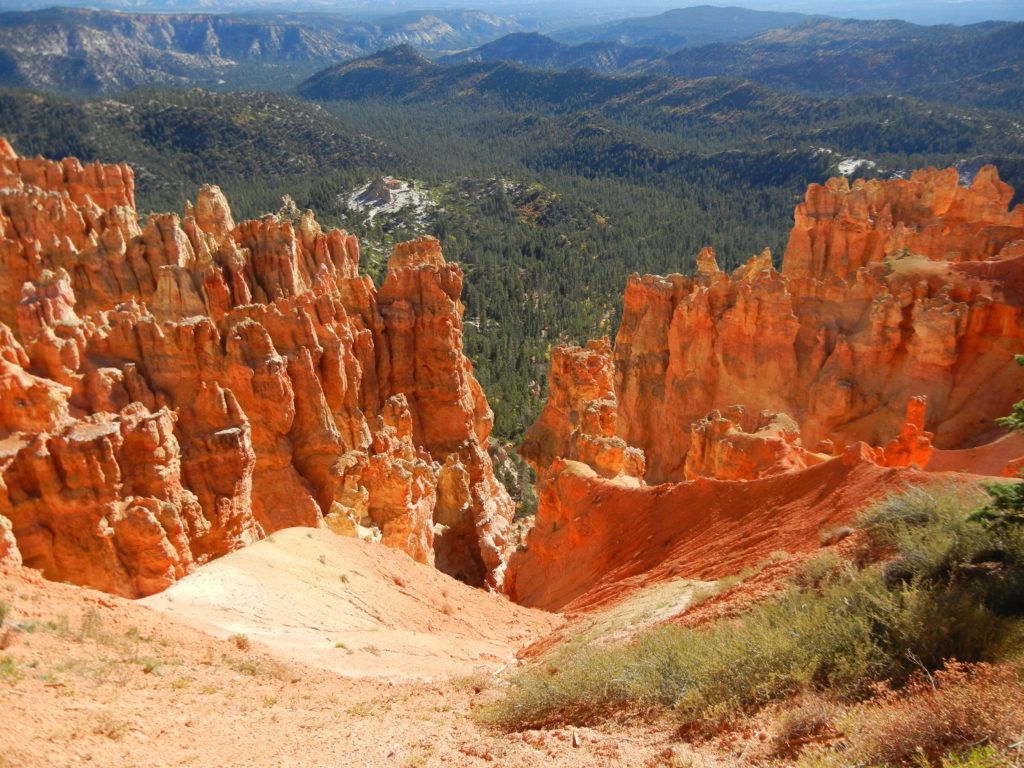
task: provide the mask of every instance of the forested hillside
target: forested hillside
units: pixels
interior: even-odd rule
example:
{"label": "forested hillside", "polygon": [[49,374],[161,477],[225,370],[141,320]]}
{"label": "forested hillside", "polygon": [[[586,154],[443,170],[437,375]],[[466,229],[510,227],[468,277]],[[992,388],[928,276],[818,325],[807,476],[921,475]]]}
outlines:
{"label": "forested hillside", "polygon": [[319,106],[292,97],[260,92],[215,93],[196,89],[190,91],[138,92],[116,99],[84,101],[17,91],[0,91],[0,131],[21,153],[54,157],[77,156],[84,160],[127,161],[135,168],[139,210],[181,210],[185,200],[193,197],[197,186],[207,181],[223,186],[241,215],[252,216],[279,207],[281,194],[304,198],[328,175],[344,184],[355,183],[392,161],[385,147],[378,141],[353,130]]}

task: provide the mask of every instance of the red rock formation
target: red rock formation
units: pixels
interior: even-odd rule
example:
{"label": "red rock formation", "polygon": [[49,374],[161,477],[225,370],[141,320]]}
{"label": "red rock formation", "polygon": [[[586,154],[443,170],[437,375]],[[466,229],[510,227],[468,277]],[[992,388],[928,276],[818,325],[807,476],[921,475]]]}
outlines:
{"label": "red rock formation", "polygon": [[173,434],[174,414],[165,407],[152,414],[136,402],[119,414],[100,414],[76,421],[54,434],[16,434],[6,440],[6,449],[0,459],[0,513],[9,519],[25,564],[40,569],[46,576],[121,594],[150,594],[169,585],[189,571],[194,563],[188,539],[201,536],[208,523],[203,517],[195,496],[182,487],[179,446]]}
{"label": "red rock formation", "polygon": [[[285,526],[321,524],[324,517],[405,550],[422,562],[435,561],[434,520],[438,516],[438,561],[470,583],[500,584],[511,500],[495,479],[487,449],[492,416],[461,347],[461,270],[445,262],[435,239],[397,246],[381,291],[358,273],[359,251],[354,238],[338,230],[324,232],[308,211],[295,224],[270,216],[237,224],[220,189],[204,186],[183,217],[152,214],[143,229],[134,210],[132,171],[126,167],[19,159],[5,142],[0,144],[0,321],[0,437],[8,447],[2,453],[0,514],[10,519],[24,562],[53,577],[132,596],[157,591],[199,564]],[[456,515],[451,506],[461,493],[466,496]]]}
{"label": "red rock formation", "polygon": [[798,212],[781,273],[775,272],[764,253],[730,276],[717,272],[710,254],[704,252],[698,276],[632,277],[627,285],[622,322],[614,349],[619,436],[646,453],[648,482],[683,479],[693,423],[710,412],[741,403],[750,412],[786,413],[798,423],[805,446],[825,440],[885,444],[902,429],[905,404],[917,395],[928,397],[926,429],[934,433],[935,446],[946,449],[982,442],[993,435],[993,420],[1022,395],[1018,372],[1009,363],[1024,341],[1023,297],[1017,288],[1024,265],[1024,208],[1005,211],[1013,192],[987,167],[969,189],[957,186],[955,172],[920,171],[907,181],[858,182],[851,190],[843,179],[812,187]]}
{"label": "red rock formation", "polygon": [[899,434],[884,447],[882,461],[886,466],[895,467],[915,465],[920,468],[928,467],[933,451],[932,440],[933,434],[924,430],[927,399],[923,396],[913,397],[908,403],[906,417],[903,428]]}
{"label": "red rock formation", "polygon": [[831,458],[830,454],[810,452],[801,445],[798,425],[786,415],[763,412],[755,418],[749,417],[742,406],[732,406],[725,414],[715,411],[691,425],[691,440],[684,467],[686,480],[692,480],[702,476],[723,480],[749,480],[804,469]]}
{"label": "red rock formation", "polygon": [[563,346],[553,348],[549,373],[549,397],[544,411],[525,436],[520,452],[539,469],[545,468],[556,458],[582,462],[590,466],[601,476],[641,479],[644,474],[644,456],[642,451],[628,446],[624,440],[617,436],[617,405],[613,382],[614,375],[610,344],[605,340],[590,342],[585,349]]}
{"label": "red rock formation", "polygon": [[414,447],[411,415],[405,395],[397,395],[388,401],[382,415],[378,416],[373,446],[375,450],[362,474],[364,485],[373,492],[368,495],[366,510],[369,520],[381,533],[381,542],[404,550],[419,562],[434,563],[434,541],[433,518],[437,502],[438,471],[431,463],[429,454]]}
{"label": "red rock formation", "polygon": [[[662,515],[691,514],[657,502],[668,493],[681,504],[702,496],[704,477],[737,482],[742,488],[772,476],[830,476],[830,466],[984,468],[999,472],[1021,447],[1010,440],[983,450],[977,447],[1004,434],[993,421],[1024,396],[1024,384],[1012,359],[1024,343],[1024,207],[1007,210],[1013,191],[988,166],[964,189],[955,170],[916,172],[909,180],[856,182],[839,179],[810,187],[798,210],[781,272],[776,271],[766,250],[730,275],[722,273],[710,248],[700,252],[696,276],[631,276],[626,288],[622,323],[612,351],[605,344],[553,351],[549,402],[521,448],[540,477],[537,523],[509,565],[507,590],[530,604],[557,608],[609,574],[620,577],[661,562],[658,548],[681,547],[671,523],[646,521],[644,509]],[[599,413],[605,432],[647,459],[644,481],[679,485],[624,489],[601,460],[580,449],[591,428],[582,428],[587,413]],[[738,495],[738,509],[753,510],[747,491],[721,484],[717,493]],[[770,520],[785,498],[773,496],[758,507]],[[729,507],[705,500],[707,515],[730,515]],[[764,539],[764,530],[751,522],[743,535]],[[597,555],[595,536],[612,550]],[[716,570],[705,557],[700,576]]]}
{"label": "red rock formation", "polygon": [[13,534],[12,526],[10,522],[6,517],[0,516],[0,564],[5,564],[17,566],[22,565],[22,558]]}
{"label": "red rock formation", "polygon": [[1020,231],[1024,226],[1024,207],[1007,213],[1014,189],[1000,180],[994,166],[986,166],[979,171],[970,187],[961,186],[957,169],[915,171],[909,180],[855,182],[852,190],[846,177],[833,178],[824,185],[810,185],[804,202],[798,206],[784,261],[784,273],[789,277],[811,277],[821,280],[845,279],[854,275],[858,269],[904,255],[916,254],[938,262],[980,261],[999,255],[1009,242],[1020,239]]}
{"label": "red rock formation", "polygon": [[8,327],[0,325],[0,424],[0,428],[7,432],[28,431],[48,431],[56,429],[69,420],[68,401],[70,394],[70,388],[54,381],[33,375],[27,371],[29,360],[25,350],[16,340]]}
{"label": "red rock formation", "polygon": [[[496,481],[486,450],[494,418],[467,358],[462,353],[461,295],[462,273],[458,267],[444,262],[437,239],[427,238],[396,246],[377,300],[390,350],[390,367],[384,373],[387,391],[403,393],[408,399],[412,419],[413,441],[450,469],[444,486],[451,489],[455,475],[462,486],[454,493],[460,498],[468,494],[468,506],[462,506],[463,514],[452,519],[452,503],[445,502],[446,513],[437,547],[440,562],[447,571],[468,582],[500,585],[504,570],[503,551],[514,509],[506,490]],[[453,535],[451,528],[466,531],[461,537]],[[468,533],[475,528],[477,537]]]}

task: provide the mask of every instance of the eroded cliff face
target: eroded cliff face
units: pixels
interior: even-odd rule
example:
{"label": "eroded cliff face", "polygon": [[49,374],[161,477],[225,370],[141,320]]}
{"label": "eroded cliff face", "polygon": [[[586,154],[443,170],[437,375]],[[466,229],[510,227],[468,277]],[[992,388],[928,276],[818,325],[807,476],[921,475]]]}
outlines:
{"label": "eroded cliff face", "polygon": [[505,534],[514,506],[496,479],[486,450],[493,417],[462,348],[461,270],[445,262],[436,239],[397,245],[381,290],[359,272],[356,239],[338,230],[324,231],[308,211],[295,223],[270,216],[237,224],[217,187],[203,187],[184,215],[152,215],[142,224],[134,207],[133,176],[129,167],[22,159],[0,141],[0,520],[9,521],[16,549],[0,524],[0,557],[9,551],[48,576],[131,596],[157,592],[199,564],[286,526],[322,526],[383,541],[473,584],[500,584]]}
{"label": "eroded cliff face", "polygon": [[[781,272],[776,272],[766,251],[730,275],[719,271],[710,248],[701,253],[696,276],[632,276],[626,287],[622,325],[605,367],[614,371],[615,434],[646,454],[647,482],[676,481],[704,473],[690,451],[693,444],[706,457],[709,425],[698,424],[714,411],[726,414],[740,404],[747,420],[762,421],[783,413],[795,424],[781,433],[799,436],[803,450],[829,454],[856,440],[882,446],[901,433],[913,398],[927,399],[920,431],[932,431],[936,447],[946,449],[984,443],[997,432],[993,420],[1024,394],[1012,356],[1024,347],[1024,294],[1019,290],[1024,271],[1024,207],[1006,211],[1013,191],[987,166],[969,188],[961,187],[955,170],[916,172],[909,180],[857,182],[851,189],[845,178],[810,187],[798,210]],[[561,406],[554,396],[538,424],[549,433],[568,436],[576,426],[558,415]],[[552,392],[576,387],[552,367]],[[543,467],[549,458],[528,441],[524,453]],[[747,425],[741,431],[763,431],[763,425]]]}
{"label": "eroded cliff face", "polygon": [[[866,463],[879,467],[927,467],[937,448],[945,470],[954,467],[958,449],[981,447],[1004,434],[994,421],[1024,396],[1024,381],[1012,359],[1024,346],[1024,207],[1007,210],[1014,192],[987,166],[964,188],[955,170],[915,172],[908,180],[855,182],[839,179],[811,186],[799,207],[780,273],[766,250],[729,275],[720,271],[710,248],[698,255],[696,276],[631,276],[626,288],[622,323],[613,348],[605,342],[554,351],[547,407],[528,434],[521,451],[538,470],[540,507],[525,550],[512,558],[508,588],[512,595],[550,607],[539,595],[545,578],[554,578],[553,537],[570,520],[574,530],[606,527],[595,514],[631,515],[647,494],[663,494],[665,487],[622,490],[622,486],[699,480],[744,481],[809,471],[825,462]],[[1003,467],[1020,452],[1017,442],[1003,441],[986,453],[985,464]],[[627,469],[587,448],[595,436],[630,458]],[[633,496],[629,508],[611,512],[603,501],[612,485]],[[560,558],[572,559],[579,535],[562,535]],[[618,566],[607,558],[578,566],[596,574]],[[624,539],[623,550],[644,545]]]}

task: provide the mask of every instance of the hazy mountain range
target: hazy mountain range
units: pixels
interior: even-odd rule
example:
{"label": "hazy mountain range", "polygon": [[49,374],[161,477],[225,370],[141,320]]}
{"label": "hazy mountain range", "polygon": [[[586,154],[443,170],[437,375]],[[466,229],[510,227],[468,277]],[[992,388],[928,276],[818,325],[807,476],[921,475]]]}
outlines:
{"label": "hazy mountain range", "polygon": [[[987,20],[1024,21],[1024,4],[1016,0],[860,0],[746,0],[744,6],[755,10],[866,19],[899,19],[925,24],[953,23],[966,24]],[[414,0],[393,0],[383,3],[372,0],[300,0],[296,2],[281,0],[65,0],[64,5],[126,11],[187,13],[196,12],[282,11],[286,12],[309,11],[340,13],[350,17],[364,19],[387,16],[406,11],[420,11],[431,5]],[[444,7],[448,9],[479,9],[495,14],[515,16],[522,20],[530,19],[545,24],[544,28],[589,26],[633,16],[652,16],[678,8],[681,4],[672,0],[635,0],[627,5],[609,0],[565,0],[556,4],[535,0],[446,0]],[[40,9],[52,5],[51,0],[11,0],[4,5],[10,9]],[[703,4],[726,7],[735,5],[735,0],[712,0]]]}
{"label": "hazy mountain range", "polygon": [[41,11],[0,13],[0,81],[7,85],[73,92],[115,92],[141,86],[240,85],[286,86],[314,72],[318,67],[406,42],[426,51],[449,51],[470,47],[522,28],[516,20],[477,11],[452,11],[402,14],[370,21],[359,21],[332,14],[149,14],[57,8]]}
{"label": "hazy mountain range", "polygon": [[684,47],[716,42],[741,40],[769,30],[796,25],[809,19],[804,13],[783,13],[751,10],[746,8],[703,5],[670,10],[656,15],[627,18],[592,26],[584,26],[559,30],[552,33],[553,38],[566,43],[605,41],[629,45],[655,46],[671,50]]}
{"label": "hazy mountain range", "polygon": [[971,104],[1015,108],[1024,98],[1024,25],[998,21],[965,26],[922,26],[900,21],[862,21],[704,5],[598,24],[559,29],[546,36],[515,17],[470,10],[401,13],[369,20],[325,13],[151,14],[65,8],[0,13],[0,84],[78,94],[115,93],[139,87],[243,87],[290,88],[324,67],[406,44],[446,65],[507,60],[538,69],[584,68],[603,73],[652,72],[688,78],[723,76],[750,79],[777,89],[833,95],[896,91],[932,98],[963,99]]}
{"label": "hazy mountain range", "polygon": [[515,33],[471,50],[438,59],[445,64],[505,61],[541,69],[566,69],[581,67],[604,73],[647,71],[685,78],[724,77],[748,79],[777,90],[834,96],[873,93],[898,93],[938,100],[1015,110],[1024,108],[1024,23],[990,22],[967,26],[921,26],[898,21],[865,21],[809,18],[795,25],[771,29],[744,40],[716,42],[666,53],[650,45],[654,40],[630,33],[648,45],[631,47],[620,40],[606,42],[593,40],[572,46],[538,34]]}

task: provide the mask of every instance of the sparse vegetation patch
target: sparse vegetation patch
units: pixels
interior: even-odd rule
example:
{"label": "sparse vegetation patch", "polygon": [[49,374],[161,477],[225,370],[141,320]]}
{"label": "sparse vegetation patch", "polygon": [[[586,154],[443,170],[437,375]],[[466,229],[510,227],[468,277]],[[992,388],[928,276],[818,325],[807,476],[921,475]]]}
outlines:
{"label": "sparse vegetation patch", "polygon": [[[1012,655],[1021,641],[1024,589],[1018,576],[1024,564],[1024,537],[1019,530],[992,527],[970,515],[983,501],[976,492],[915,488],[889,497],[872,509],[860,521],[866,543],[852,561],[827,552],[809,561],[782,597],[759,606],[737,621],[720,621],[705,629],[663,627],[640,635],[634,642],[621,647],[578,649],[515,676],[508,694],[489,709],[485,717],[502,728],[517,729],[588,723],[622,711],[669,711],[690,727],[720,726],[774,701],[801,692],[817,692],[845,703],[877,698],[881,681],[888,686],[877,706],[915,701],[923,683],[941,678],[951,691],[976,685],[974,675],[961,666],[949,666],[947,673],[936,673],[954,658],[962,663],[999,661]],[[794,739],[825,727],[794,715]],[[972,743],[939,740],[929,758]],[[933,696],[930,706],[938,713],[959,699]]]}
{"label": "sparse vegetation patch", "polygon": [[12,685],[16,683],[24,677],[23,673],[12,657],[8,656],[0,656],[0,680]]}
{"label": "sparse vegetation patch", "polygon": [[1024,731],[1024,684],[1017,670],[1010,666],[950,664],[932,675],[918,674],[901,690],[882,688],[877,698],[853,709],[839,718],[839,726],[846,736],[843,754],[830,754],[832,765],[999,765],[997,752],[1005,750],[1019,740]]}

